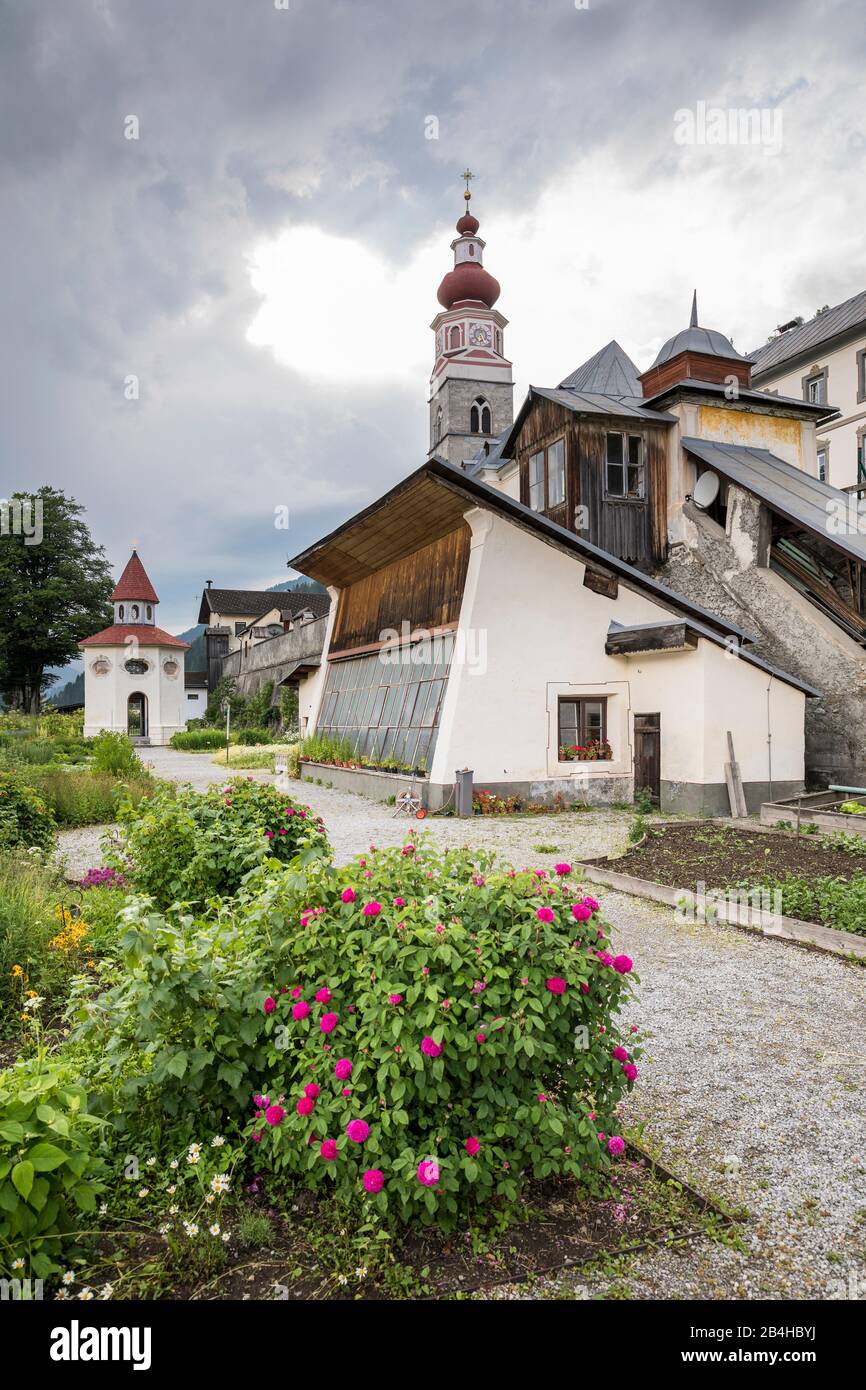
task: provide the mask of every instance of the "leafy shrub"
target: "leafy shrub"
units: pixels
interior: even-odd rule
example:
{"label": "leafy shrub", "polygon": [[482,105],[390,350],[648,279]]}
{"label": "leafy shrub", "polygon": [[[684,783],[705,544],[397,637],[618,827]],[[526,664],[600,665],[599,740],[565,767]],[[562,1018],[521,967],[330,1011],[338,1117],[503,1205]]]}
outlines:
{"label": "leafy shrub", "polygon": [[616,1029],[615,1016],[629,995],[630,959],[611,954],[595,901],[570,888],[567,864],[556,875],[499,873],[464,852],[409,846],[374,853],[347,870],[314,864],[307,872],[305,910],[290,924],[282,967],[262,981],[262,1008],[273,1043],[252,1129],[260,1139],[260,1158],[357,1207],[369,1202],[383,1214],[452,1225],[474,1207],[496,1198],[516,1201],[526,1179],[566,1175],[588,1179],[608,1165],[607,1141],[617,1131],[616,1106],[638,1072]]}
{"label": "leafy shrub", "polygon": [[224,730],[209,728],[200,728],[176,732],[171,738],[170,745],[174,749],[182,751],[200,751],[221,748],[225,746],[225,735]]}
{"label": "leafy shrub", "polygon": [[18,1031],[20,1010],[29,989],[41,994],[49,993],[58,983],[58,961],[50,957],[49,942],[57,934],[56,903],[62,887],[59,873],[21,850],[0,854],[0,1010],[5,1032],[12,1032],[11,1023]]}
{"label": "leafy shrub", "polygon": [[48,804],[17,772],[0,771],[0,849],[21,845],[27,848],[34,847],[46,851],[53,847],[55,823],[53,814]]}
{"label": "leafy shrub", "polygon": [[93,739],[93,770],[98,773],[106,773],[116,776],[133,777],[143,772],[143,765],[138,757],[132,740],[122,732],[103,731]]}
{"label": "leafy shrub", "polygon": [[272,736],[266,729],[249,727],[240,729],[237,736],[238,744],[246,746],[269,744],[273,741]]}
{"label": "leafy shrub", "polygon": [[267,1051],[259,983],[262,959],[273,960],[276,954],[265,915],[252,906],[243,912],[221,913],[215,919],[197,918],[177,910],[162,914],[151,911],[146,900],[134,899],[122,912],[118,954],[121,965],[119,982],[99,997],[79,1000],[77,1042],[85,1042],[94,1061],[93,1079],[108,1091],[123,1086],[123,1107],[130,1110],[132,1097],[143,1122],[148,1106],[175,1118],[193,1111],[196,1125],[211,1120],[217,1127],[226,1119],[242,1115],[252,1089],[261,1075]]}
{"label": "leafy shrub", "polygon": [[803,878],[792,875],[781,877],[764,876],[757,882],[748,885],[750,891],[760,888],[780,893],[780,910],[783,915],[821,924],[840,930],[866,936],[866,875],[858,870],[847,880],[840,877],[826,876]]}
{"label": "leafy shrub", "polygon": [[410,844],[339,870],[320,857],[286,867],[267,863],[251,876],[236,899],[210,918],[152,913],[140,899],[126,908],[119,982],[108,993],[84,1006],[78,1038],[102,1067],[102,1079],[136,1098],[134,1114],[141,1119],[151,1106],[196,1126],[239,1122],[256,1096],[249,1130],[258,1142],[255,1158],[359,1209],[369,1202],[380,1216],[451,1224],[490,1200],[515,1202],[529,1177],[576,1176],[589,1183],[609,1165],[608,1141],[617,1135],[616,1105],[635,1078],[640,1046],[626,1048],[614,1021],[629,993],[630,960],[611,957],[596,903],[568,887],[567,865],[558,877],[495,872],[488,857],[455,850],[444,853]]}
{"label": "leafy shrub", "polygon": [[60,1271],[60,1260],[69,1256],[80,1214],[94,1211],[103,1188],[101,1165],[93,1151],[94,1127],[103,1123],[87,1112],[87,1096],[62,1063],[49,1064],[41,1054],[0,1074],[0,1266],[5,1276],[19,1272],[13,1269],[14,1260],[24,1259],[23,1277],[45,1278]]}
{"label": "leafy shrub", "polygon": [[[321,823],[307,807],[296,803],[274,787],[245,779],[235,779],[224,787],[216,785],[201,794],[185,788],[160,790],[148,803],[135,807],[128,803],[120,810],[134,889],[151,897],[158,906],[165,907],[175,901],[191,902],[235,893],[245,875],[268,855],[286,863],[297,854],[318,855],[328,848]],[[124,871],[126,863],[119,861],[112,866]]]}

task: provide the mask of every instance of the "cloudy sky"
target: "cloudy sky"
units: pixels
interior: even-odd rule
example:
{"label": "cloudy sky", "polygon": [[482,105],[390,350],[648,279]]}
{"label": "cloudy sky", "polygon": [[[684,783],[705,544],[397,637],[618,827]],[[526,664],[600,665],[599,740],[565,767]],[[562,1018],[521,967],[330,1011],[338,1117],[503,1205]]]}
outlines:
{"label": "cloudy sky", "polygon": [[[866,287],[866,27],[858,0],[354,0],[0,0],[0,193],[2,200],[0,419],[0,495],[50,482],[77,497],[116,568],[136,541],[162,599],[161,625],[178,631],[194,622],[205,578],[223,586],[264,587],[287,577],[286,560],[423,461],[436,286],[450,264],[449,242],[462,205],[459,172],[469,163],[488,267],[500,281],[519,401],[529,383],[552,385],[613,336],[645,368],[662,341],[686,323],[693,285],[698,287],[701,323],[727,332],[742,351],[760,344],[777,324]],[[762,145],[683,143],[684,117],[700,108],[761,108],[768,138]],[[289,531],[274,527],[275,509],[288,507]]]}

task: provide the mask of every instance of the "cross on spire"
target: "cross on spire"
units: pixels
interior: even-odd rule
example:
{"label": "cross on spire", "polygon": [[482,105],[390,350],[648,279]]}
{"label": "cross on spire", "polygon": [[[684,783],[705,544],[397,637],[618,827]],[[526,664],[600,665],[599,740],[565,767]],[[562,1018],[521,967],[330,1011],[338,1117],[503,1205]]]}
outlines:
{"label": "cross on spire", "polygon": [[471,198],[470,181],[476,177],[468,166],[460,177],[465,181],[466,187],[464,194],[464,199],[468,202]]}

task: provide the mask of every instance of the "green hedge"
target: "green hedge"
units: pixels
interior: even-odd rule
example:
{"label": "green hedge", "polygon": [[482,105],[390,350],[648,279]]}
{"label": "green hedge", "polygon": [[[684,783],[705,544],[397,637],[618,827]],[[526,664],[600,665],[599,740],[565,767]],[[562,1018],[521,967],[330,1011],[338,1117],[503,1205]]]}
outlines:
{"label": "green hedge", "polygon": [[225,733],[222,729],[207,728],[182,731],[174,734],[170,741],[170,747],[182,751],[200,751],[217,749],[225,746]]}

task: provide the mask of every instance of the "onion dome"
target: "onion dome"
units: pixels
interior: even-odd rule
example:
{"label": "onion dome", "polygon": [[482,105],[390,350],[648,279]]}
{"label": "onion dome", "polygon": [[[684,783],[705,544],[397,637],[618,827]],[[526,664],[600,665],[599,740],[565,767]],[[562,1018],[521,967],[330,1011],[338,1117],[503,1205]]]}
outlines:
{"label": "onion dome", "polygon": [[456,229],[461,235],[468,234],[473,235],[478,232],[480,223],[468,209],[459,219],[456,224]]}
{"label": "onion dome", "polygon": [[662,347],[651,367],[660,366],[681,354],[687,352],[719,357],[730,360],[747,360],[738,353],[728,338],[718,331],[698,326],[696,293],[693,298],[691,317],[689,326],[670,338]]}
{"label": "onion dome", "polygon": [[463,262],[444,276],[437,293],[438,302],[446,309],[452,308],[454,304],[460,301],[475,301],[491,309],[499,297],[501,288],[498,281],[480,265],[469,262]]}

